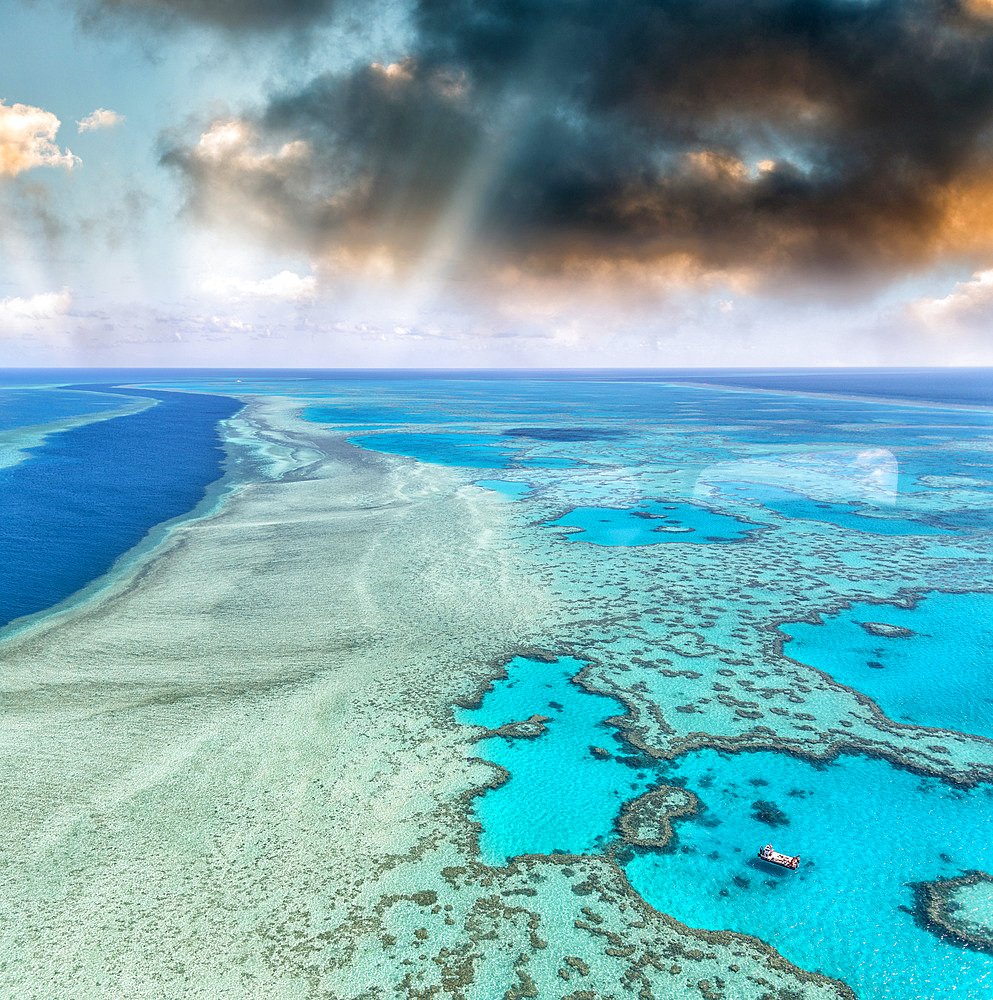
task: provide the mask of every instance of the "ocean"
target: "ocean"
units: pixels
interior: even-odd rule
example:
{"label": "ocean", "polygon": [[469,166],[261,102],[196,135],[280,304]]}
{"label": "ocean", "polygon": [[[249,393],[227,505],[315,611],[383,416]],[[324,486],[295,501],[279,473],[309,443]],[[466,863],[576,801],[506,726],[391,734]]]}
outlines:
{"label": "ocean", "polygon": [[[10,632],[100,590],[135,550],[150,558],[172,528],[224,508],[226,483],[262,483],[264,463],[232,465],[233,419],[266,400],[288,407],[300,442],[312,427],[315,453],[339,448],[387,474],[402,468],[413,478],[393,502],[397,510],[446,501],[438,478],[417,479],[417,469],[443,471],[459,497],[509,523],[514,545],[541,573],[555,609],[538,644],[507,634],[505,655],[490,663],[451,664],[450,720],[471,758],[487,762],[489,778],[464,800],[479,862],[496,872],[520,859],[604,859],[637,900],[689,927],[756,937],[799,968],[847,983],[864,1000],[987,996],[993,971],[988,902],[980,885],[955,897],[955,880],[993,866],[993,380],[989,371],[350,372],[79,370],[0,373],[0,429],[10,457],[0,468],[0,622]],[[598,943],[581,956],[587,986],[609,979],[617,957]],[[923,903],[926,887],[948,883],[947,929]],[[801,860],[795,873],[775,868],[755,856],[767,842]],[[485,680],[467,695],[458,671]],[[357,586],[354,601],[387,602]],[[469,831],[457,810],[445,821]]]}
{"label": "ocean", "polygon": [[[116,559],[141,542],[154,527],[191,511],[202,500],[209,485],[221,476],[223,456],[217,422],[235,414],[241,406],[223,397],[132,389],[123,391],[110,384],[89,381],[64,389],[15,389],[0,376],[0,415],[6,431],[57,424],[69,417],[93,415],[101,418],[47,435],[43,443],[27,448],[19,462],[0,469],[0,580],[0,626],[54,606],[108,571]],[[148,408],[113,416],[125,403],[152,400]]]}

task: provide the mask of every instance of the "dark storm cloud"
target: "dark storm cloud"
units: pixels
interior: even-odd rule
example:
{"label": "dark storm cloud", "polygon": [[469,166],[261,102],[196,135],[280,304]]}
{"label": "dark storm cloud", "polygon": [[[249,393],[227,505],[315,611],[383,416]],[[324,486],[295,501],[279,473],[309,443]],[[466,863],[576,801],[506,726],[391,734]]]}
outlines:
{"label": "dark storm cloud", "polygon": [[91,0],[82,8],[85,20],[96,20],[106,16],[129,16],[149,18],[160,24],[177,23],[192,23],[212,25],[236,31],[262,31],[290,27],[306,27],[326,17],[334,6],[335,0]]}
{"label": "dark storm cloud", "polygon": [[772,276],[803,271],[821,275],[907,268],[941,255],[993,248],[993,20],[993,4],[845,0],[418,0],[418,42],[406,63],[317,78],[300,91],[274,95],[267,108],[246,118],[229,142],[171,142],[163,160],[186,175],[195,208],[215,218],[235,217],[269,235],[309,249],[357,255],[385,246],[401,258],[429,250],[454,213],[472,217],[464,259],[509,261],[551,271],[577,262],[691,260],[704,269],[754,267]]}

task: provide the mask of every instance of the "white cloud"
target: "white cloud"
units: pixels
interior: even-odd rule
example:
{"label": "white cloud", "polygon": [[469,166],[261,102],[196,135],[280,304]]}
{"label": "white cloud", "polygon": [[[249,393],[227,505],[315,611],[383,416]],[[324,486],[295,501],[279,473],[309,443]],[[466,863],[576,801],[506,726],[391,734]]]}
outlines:
{"label": "white cloud", "polygon": [[37,294],[28,298],[12,297],[0,299],[0,323],[18,321],[51,319],[65,314],[71,305],[71,296],[67,288],[61,291]]}
{"label": "white cloud", "polygon": [[9,297],[0,299],[0,338],[15,337],[27,332],[58,332],[56,328],[61,325],[53,322],[63,318],[68,312],[72,304],[72,298],[69,290],[65,288],[58,292],[43,293],[28,297]]}
{"label": "white cloud", "polygon": [[911,316],[928,327],[938,329],[973,325],[978,323],[989,324],[993,318],[993,269],[975,273],[970,281],[959,282],[949,295],[939,298],[921,298],[909,303],[908,310]]}
{"label": "white cloud", "polygon": [[0,99],[0,176],[14,176],[26,170],[40,166],[62,167],[69,170],[80,164],[81,160],[67,149],[63,152],[55,143],[55,137],[61,124],[60,120],[52,113],[36,107],[20,104],[6,105]]}
{"label": "white cloud", "polygon": [[83,119],[77,122],[79,133],[112,128],[124,121],[125,117],[112,110],[99,108]]}
{"label": "white cloud", "polygon": [[316,276],[301,276],[288,270],[284,270],[273,277],[256,281],[234,278],[212,278],[201,282],[201,289],[212,294],[234,299],[252,298],[291,302],[299,302],[312,300],[316,293]]}
{"label": "white cloud", "polygon": [[308,144],[301,140],[285,143],[275,152],[258,151],[255,147],[258,141],[257,133],[248,122],[238,119],[226,121],[217,121],[202,135],[193,151],[195,158],[207,163],[223,165],[226,169],[237,170],[254,175],[280,176],[288,164],[296,163],[309,157],[310,151]]}

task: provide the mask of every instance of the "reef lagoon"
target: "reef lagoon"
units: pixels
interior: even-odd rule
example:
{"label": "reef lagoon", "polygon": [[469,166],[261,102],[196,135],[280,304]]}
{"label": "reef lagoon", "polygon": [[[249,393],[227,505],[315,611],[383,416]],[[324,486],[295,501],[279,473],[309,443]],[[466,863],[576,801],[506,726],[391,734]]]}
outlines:
{"label": "reef lagoon", "polygon": [[[985,998],[993,987],[993,384],[988,371],[398,372],[40,370],[0,373],[0,660],[1,664],[0,982],[4,995],[26,998],[506,998],[767,1000]],[[795,872],[758,860],[763,844],[801,859]]]}

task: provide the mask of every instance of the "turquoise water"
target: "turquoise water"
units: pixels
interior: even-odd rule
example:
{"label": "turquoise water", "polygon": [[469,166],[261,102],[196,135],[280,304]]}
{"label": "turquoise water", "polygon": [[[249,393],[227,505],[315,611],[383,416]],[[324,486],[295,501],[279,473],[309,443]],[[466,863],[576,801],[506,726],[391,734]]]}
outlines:
{"label": "turquoise water", "polygon": [[578,507],[548,524],[552,526],[580,529],[568,535],[570,539],[604,546],[635,546],[673,542],[723,542],[744,539],[755,526],[746,524],[735,518],[712,511],[698,504],[659,502],[641,504],[635,508],[623,509],[604,507]]}
{"label": "turquoise water", "polygon": [[568,468],[575,464],[567,458],[552,456],[537,458],[516,457],[512,439],[504,436],[466,433],[434,433],[428,434],[412,432],[373,434],[349,439],[352,443],[368,449],[448,466],[479,468],[509,468],[517,466],[551,468]]}
{"label": "turquoise water", "polygon": [[[652,905],[694,927],[734,930],[758,936],[800,966],[844,978],[866,1000],[949,995],[979,996],[978,983],[993,983],[993,957],[949,945],[915,925],[911,883],[993,866],[993,787],[963,791],[898,770],[881,761],[848,756],[824,767],[773,753],[729,755],[702,750],[661,766],[624,756],[605,721],[618,713],[614,700],[584,692],[568,680],[583,664],[566,658],[550,665],[519,658],[507,665],[507,679],[496,682],[477,710],[456,712],[458,721],[493,727],[536,714],[551,715],[546,734],[534,739],[485,738],[476,745],[481,756],[510,770],[510,780],[476,800],[473,813],[482,824],[480,844],[484,859],[495,864],[515,855],[552,852],[587,853],[617,842],[615,823],[621,804],[658,783],[683,785],[701,799],[700,813],[674,821],[675,838],[666,851],[618,847],[632,886]],[[801,855],[801,867],[794,874],[759,861],[754,854],[768,841],[781,852]],[[590,743],[612,749],[613,759],[600,761],[589,752]]]}
{"label": "turquoise water", "polygon": [[[823,619],[823,624],[789,623],[780,627],[790,638],[783,652],[831,675],[834,679],[869,695],[890,718],[922,725],[949,728],[993,738],[993,663],[989,657],[993,644],[993,593],[937,593],[928,594],[911,609],[888,605],[858,603]],[[866,622],[887,624],[912,631],[911,635],[882,636],[866,630]]]}
{"label": "turquoise water", "polygon": [[833,502],[813,499],[794,490],[765,483],[721,483],[721,492],[726,496],[736,499],[748,498],[784,517],[795,519],[819,521],[860,532],[885,535],[931,535],[945,533],[949,530],[896,514],[884,508],[874,508],[866,504]]}
{"label": "turquoise water", "polygon": [[[866,1000],[905,1000],[909,997],[982,996],[993,987],[993,957],[947,944],[917,926],[909,911],[914,899],[908,883],[993,865],[993,792],[988,787],[962,792],[864,758],[841,758],[833,765],[821,768],[778,754],[746,754],[728,758],[711,751],[692,754],[665,773],[666,781],[683,783],[698,794],[706,809],[700,818],[677,820],[678,848],[672,853],[640,851],[625,868],[633,887],[656,906],[692,926],[730,929],[755,934],[803,967],[842,977]],[[754,852],[768,841],[783,852],[802,856],[798,872],[788,873],[754,859]],[[755,818],[757,801],[770,802],[781,810],[789,823],[773,827]]]}
{"label": "turquoise water", "polygon": [[531,485],[525,482],[498,480],[475,480],[474,485],[496,492],[513,499],[517,499],[527,494],[532,489]]}
{"label": "turquoise water", "polygon": [[[507,664],[508,680],[497,682],[476,710],[456,709],[458,722],[492,728],[538,715],[548,716],[547,731],[537,739],[492,737],[476,744],[479,755],[510,771],[509,780],[475,800],[473,813],[482,826],[480,846],[484,860],[499,865],[515,855],[552,852],[578,853],[597,852],[609,836],[623,801],[648,789],[649,774],[619,762],[613,754],[623,754],[604,719],[624,711],[620,704],[588,692],[570,681],[585,665],[567,656],[551,664],[520,657]],[[611,756],[604,760],[591,752],[591,746],[607,750]]]}

